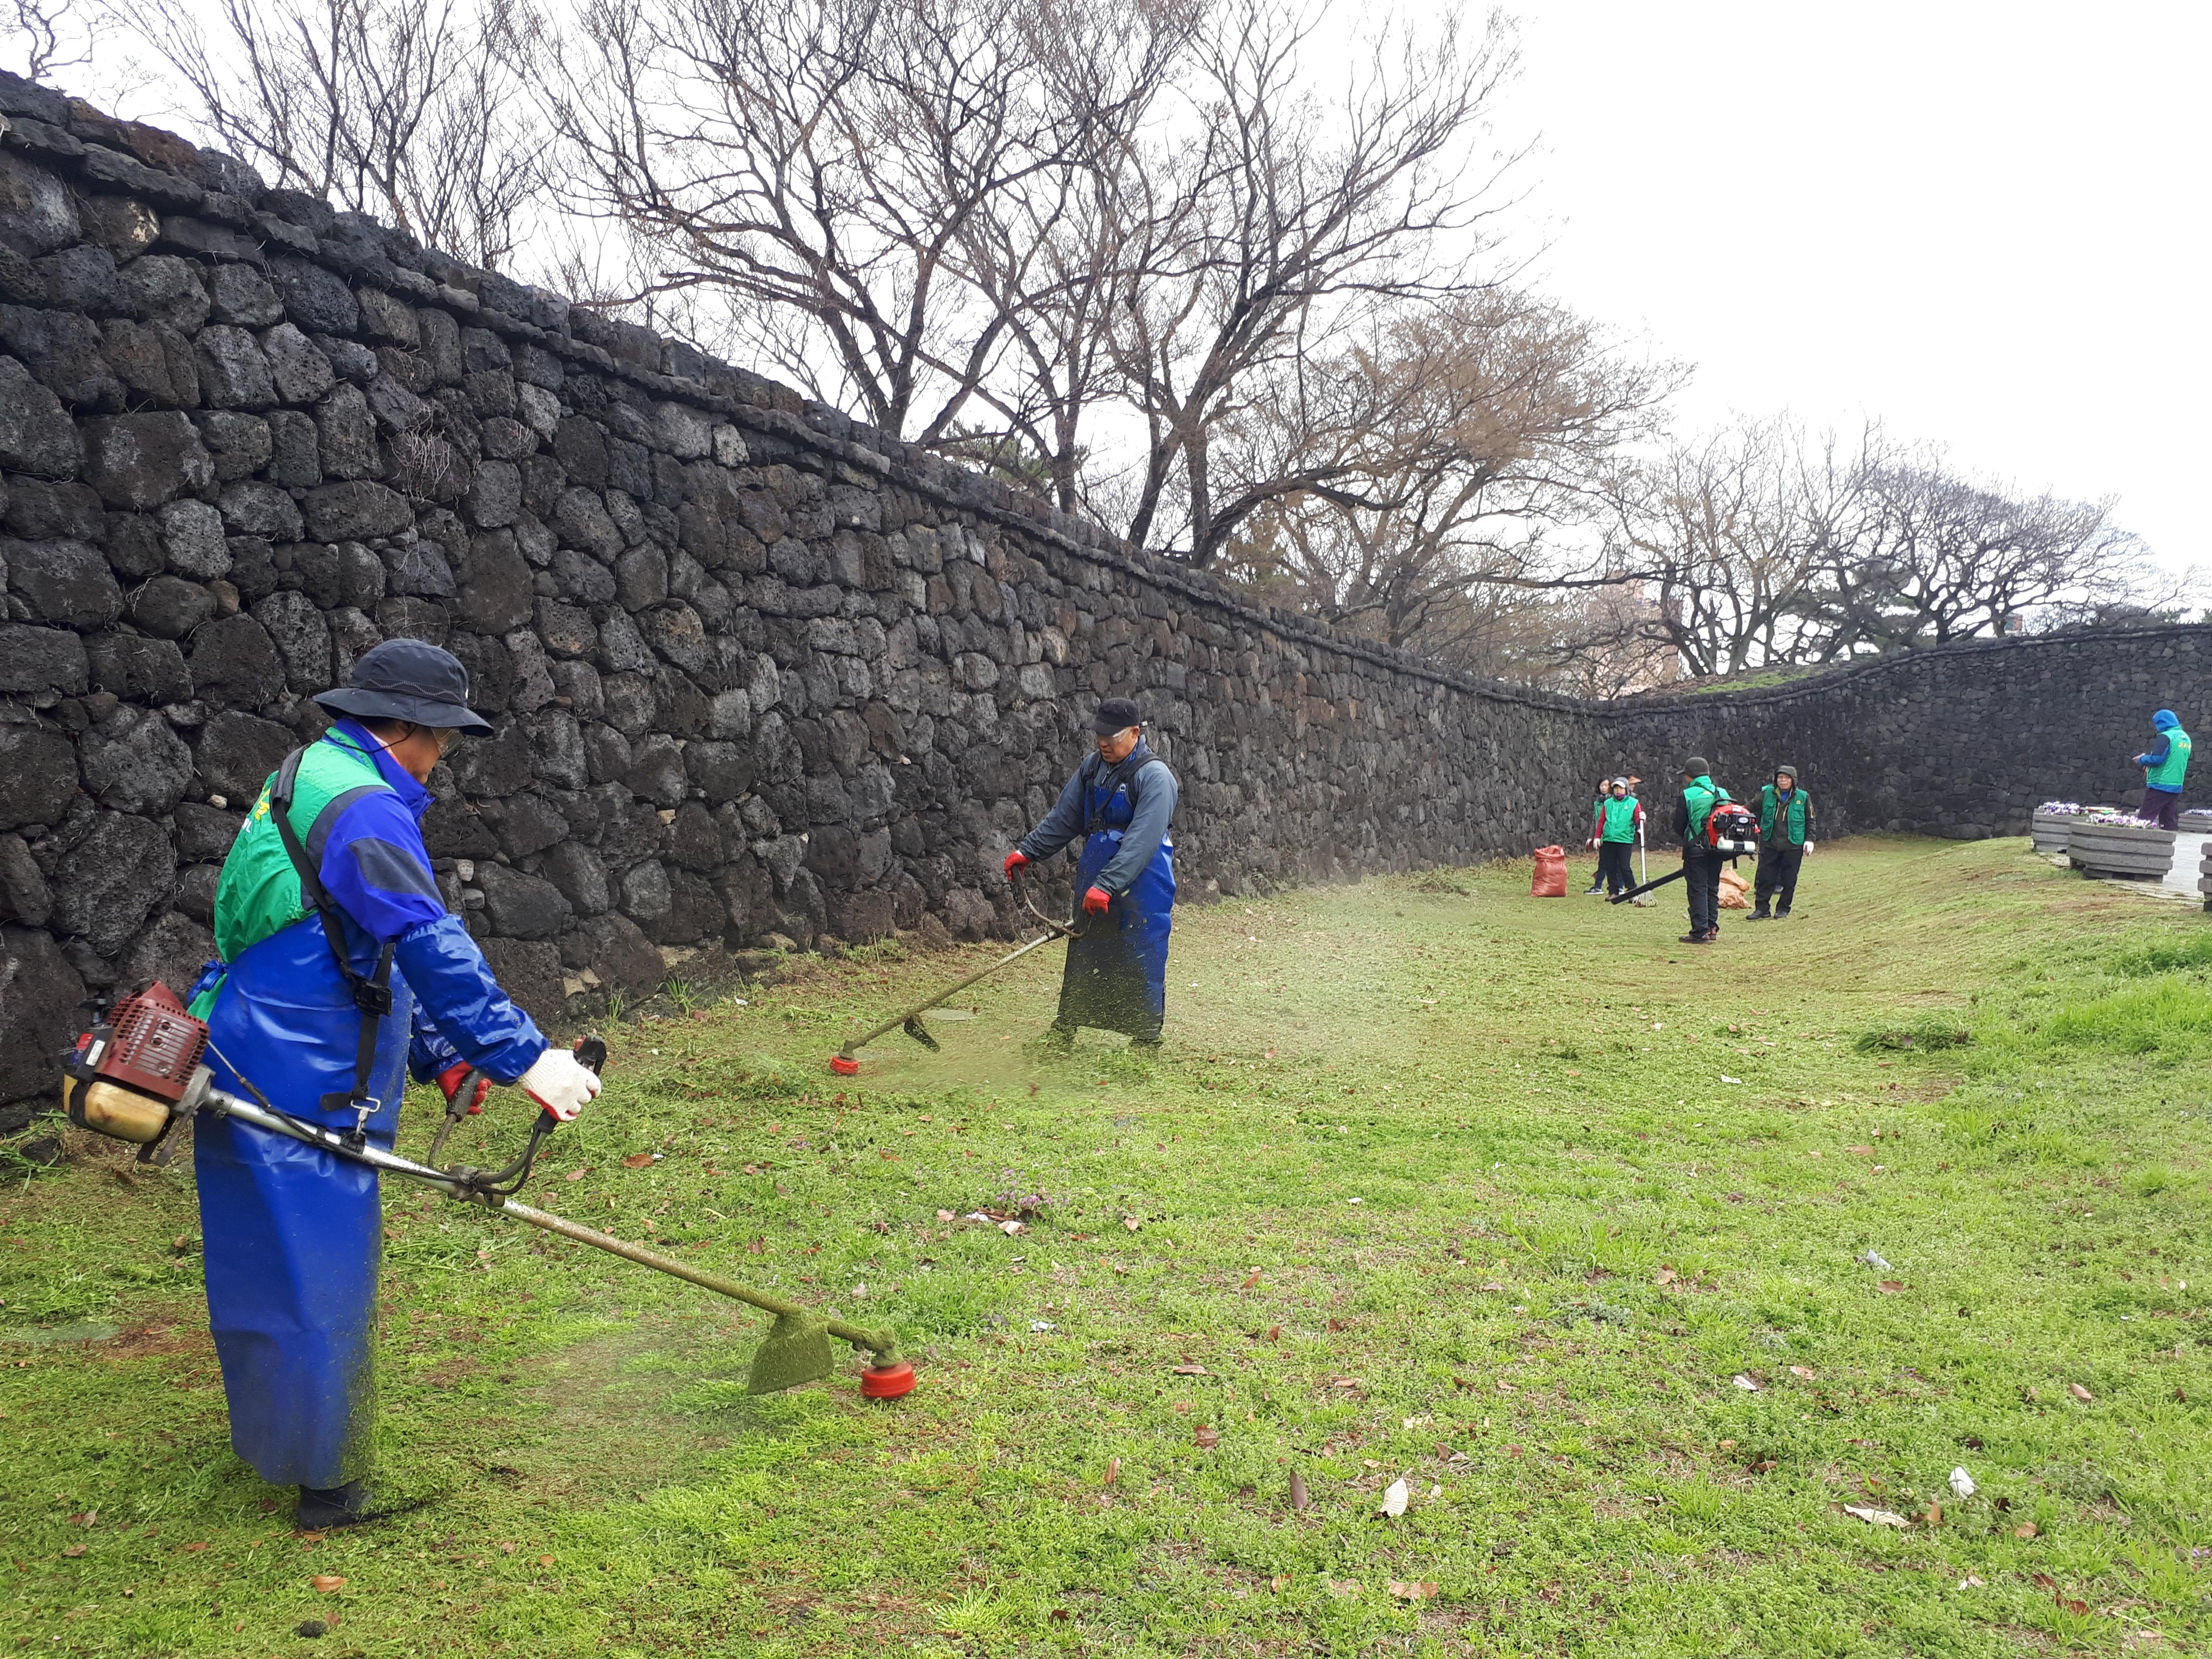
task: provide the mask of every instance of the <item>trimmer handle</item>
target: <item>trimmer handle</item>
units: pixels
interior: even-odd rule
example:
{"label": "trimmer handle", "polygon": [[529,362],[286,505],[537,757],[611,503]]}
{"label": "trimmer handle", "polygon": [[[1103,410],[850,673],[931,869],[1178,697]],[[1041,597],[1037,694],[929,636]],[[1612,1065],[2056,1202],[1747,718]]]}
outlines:
{"label": "trimmer handle", "polygon": [[[595,1033],[579,1039],[572,1047],[572,1052],[578,1061],[596,1075],[603,1075],[608,1055],[607,1044]],[[548,1109],[541,1109],[540,1117],[534,1126],[529,1155],[533,1158],[538,1143],[559,1127],[561,1121]]]}

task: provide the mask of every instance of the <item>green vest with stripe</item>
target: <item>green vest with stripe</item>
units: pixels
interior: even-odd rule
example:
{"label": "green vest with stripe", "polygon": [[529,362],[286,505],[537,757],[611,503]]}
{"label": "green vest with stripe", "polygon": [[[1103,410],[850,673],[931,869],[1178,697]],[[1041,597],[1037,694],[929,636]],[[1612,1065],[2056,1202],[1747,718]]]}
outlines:
{"label": "green vest with stripe", "polygon": [[1632,842],[1635,839],[1635,819],[1638,804],[1632,795],[1616,799],[1608,796],[1601,802],[1601,842],[1611,843]]}
{"label": "green vest with stripe", "polygon": [[[265,781],[222,866],[215,907],[214,927],[217,953],[225,963],[234,962],[246,950],[313,914],[272,815],[271,793],[276,774]],[[306,748],[295,777],[290,823],[310,859],[319,858],[322,842],[315,830],[327,830],[343,807],[367,791],[391,791],[373,762],[347,735],[334,731]],[[192,1013],[204,1019],[217,993],[213,988],[193,1000]]]}
{"label": "green vest with stripe", "polygon": [[2187,732],[2176,725],[2162,733],[2169,740],[2166,756],[2158,765],[2146,769],[2146,787],[2177,794],[2182,790],[2191,752],[2191,739]]}
{"label": "green vest with stripe", "polygon": [[[1803,789],[1792,790],[1787,811],[1784,838],[1789,845],[1800,846],[1805,842],[1809,799]],[[1779,807],[1779,791],[1770,783],[1763,787],[1759,811],[1760,840],[1765,841],[1774,828]]]}

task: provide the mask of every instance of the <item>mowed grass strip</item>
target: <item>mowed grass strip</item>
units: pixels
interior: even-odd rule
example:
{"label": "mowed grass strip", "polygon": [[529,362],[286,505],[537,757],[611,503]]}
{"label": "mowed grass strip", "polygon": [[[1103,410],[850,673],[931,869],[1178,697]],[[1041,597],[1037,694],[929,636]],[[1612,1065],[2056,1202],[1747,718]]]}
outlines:
{"label": "mowed grass strip", "polygon": [[[1989,1654],[2197,1650],[2212,1535],[2203,1333],[2212,922],[2191,908],[2081,881],[2008,842],[1872,841],[1825,846],[1807,865],[1796,917],[1680,947],[1680,906],[1530,900],[1525,862],[1282,894],[1178,915],[1167,1054],[1147,1064],[1094,1033],[1062,1059],[1034,1049],[1056,990],[1057,951],[965,993],[935,1054],[890,1037],[846,1080],[823,1064],[838,1042],[1003,946],[910,961],[892,947],[796,967],[787,982],[616,1026],[606,1097],[555,1142],[532,1201],[902,1334],[923,1386],[894,1407],[866,1405],[850,1379],[761,1400],[743,1392],[759,1319],[700,1291],[390,1183],[380,1466],[398,1518],[316,1539],[231,1454],[199,1291],[192,1182],[80,1139],[54,1170],[12,1160],[0,1206],[0,1524],[13,1570],[0,1645],[98,1655],[556,1655]],[[453,1156],[492,1164],[520,1141],[528,1115],[512,1095],[460,1131]],[[434,1103],[420,1097],[403,1146],[426,1147]],[[964,1217],[1031,1206],[1019,1231]]]}

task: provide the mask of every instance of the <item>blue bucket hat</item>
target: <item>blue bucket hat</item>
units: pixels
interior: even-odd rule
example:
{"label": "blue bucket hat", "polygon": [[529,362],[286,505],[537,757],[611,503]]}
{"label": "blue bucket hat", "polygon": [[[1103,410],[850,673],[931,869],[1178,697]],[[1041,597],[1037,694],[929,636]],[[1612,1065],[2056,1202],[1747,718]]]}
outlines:
{"label": "blue bucket hat", "polygon": [[465,666],[453,653],[422,641],[402,638],[384,641],[358,659],[346,684],[316,696],[313,700],[325,709],[361,719],[397,720],[434,729],[456,729],[471,736],[489,736],[493,726],[467,706],[471,679]]}

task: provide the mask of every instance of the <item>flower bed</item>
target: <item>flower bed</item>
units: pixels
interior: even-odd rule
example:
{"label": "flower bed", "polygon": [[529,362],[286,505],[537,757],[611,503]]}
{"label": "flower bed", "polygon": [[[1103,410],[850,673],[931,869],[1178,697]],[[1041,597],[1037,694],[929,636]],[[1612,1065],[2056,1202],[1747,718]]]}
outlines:
{"label": "flower bed", "polygon": [[2071,866],[2094,878],[2162,881],[2172,861],[2175,833],[2114,811],[2096,811],[2080,814],[2071,818],[2066,850]]}
{"label": "flower bed", "polygon": [[2036,853],[2054,855],[2066,853],[2068,836],[2072,821],[2087,810],[2076,803],[2051,801],[2039,805],[2032,814],[2030,830],[2033,848]]}

